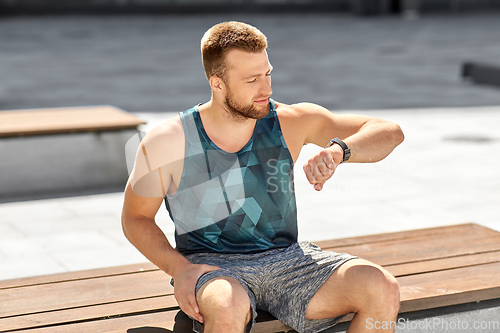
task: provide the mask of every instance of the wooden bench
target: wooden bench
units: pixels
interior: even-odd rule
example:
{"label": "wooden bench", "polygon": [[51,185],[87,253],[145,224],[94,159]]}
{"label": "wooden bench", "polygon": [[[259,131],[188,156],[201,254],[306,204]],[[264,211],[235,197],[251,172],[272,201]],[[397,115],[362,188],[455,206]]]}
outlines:
{"label": "wooden bench", "polygon": [[101,106],[94,106],[59,108],[31,109],[0,111],[0,137],[13,137],[39,135],[57,134],[83,132],[116,131],[114,130],[135,129],[138,125],[146,123],[133,115],[113,106],[107,105]]}
{"label": "wooden bench", "polygon": [[[168,276],[150,263],[4,281],[0,281],[0,327],[3,333],[24,330],[35,333],[48,332],[126,332],[130,333],[151,332],[191,332],[192,323],[178,308]],[[401,313],[500,298],[500,232],[474,224],[459,225],[316,242],[325,250],[343,251],[355,254],[382,265],[398,278],[401,289]],[[253,332],[274,332],[289,330],[285,325],[262,312]]]}
{"label": "wooden bench", "polygon": [[479,84],[500,87],[500,63],[494,64],[490,63],[470,62],[466,62],[462,64],[462,77],[474,83]]}
{"label": "wooden bench", "polygon": [[0,163],[0,197],[28,195],[61,191],[70,191],[109,187],[123,187],[128,177],[128,172],[125,160],[125,144],[137,131],[138,126],[145,123],[133,115],[113,106],[100,106],[0,111],[0,149],[4,163]]}

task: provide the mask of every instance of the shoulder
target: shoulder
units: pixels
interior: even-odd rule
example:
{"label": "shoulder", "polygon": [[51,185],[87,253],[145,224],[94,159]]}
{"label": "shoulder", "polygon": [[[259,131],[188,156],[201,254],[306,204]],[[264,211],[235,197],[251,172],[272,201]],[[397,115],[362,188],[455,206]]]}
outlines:
{"label": "shoulder", "polygon": [[183,128],[182,123],[178,114],[177,115],[167,120],[155,127],[149,132],[147,134],[144,139],[145,140],[150,143],[154,143],[160,141],[168,139],[177,139],[178,137],[183,135]]}
{"label": "shoulder", "polygon": [[317,104],[305,102],[289,105],[283,103],[275,102],[276,106],[276,111],[279,117],[288,120],[293,120],[302,121],[306,119],[311,120],[317,119],[321,120],[321,118],[330,116],[331,112],[325,108]]}
{"label": "shoulder", "polygon": [[298,131],[303,132],[309,132],[310,130],[314,130],[319,126],[333,121],[334,117],[333,113],[321,106],[313,103],[307,103],[307,102],[290,105],[276,102],[276,111],[279,118],[282,128],[291,128],[294,132]]}
{"label": "shoulder", "polygon": [[183,157],[184,147],[184,130],[179,115],[176,116],[160,124],[147,133],[142,141],[141,146],[144,154],[146,154],[151,162],[153,168],[171,163],[173,158],[175,160]]}
{"label": "shoulder", "polygon": [[331,122],[332,121],[328,121],[332,116],[331,112],[319,105],[311,103],[301,103],[289,105],[283,103],[275,102],[277,115],[279,120],[282,133],[286,143],[294,161],[296,161],[300,153],[301,148],[308,143],[315,142],[313,136],[317,131],[322,131],[322,127]]}

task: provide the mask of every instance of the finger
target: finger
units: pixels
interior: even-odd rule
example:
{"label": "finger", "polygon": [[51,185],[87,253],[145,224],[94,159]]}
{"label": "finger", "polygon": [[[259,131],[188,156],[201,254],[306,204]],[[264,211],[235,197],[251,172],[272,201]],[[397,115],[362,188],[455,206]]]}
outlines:
{"label": "finger", "polygon": [[315,183],[320,183],[330,178],[333,173],[333,170],[327,167],[325,164],[321,163],[316,166],[316,171],[315,178],[317,182]]}
{"label": "finger", "polygon": [[335,171],[337,165],[333,159],[333,158],[330,154],[326,154],[328,155],[323,156],[322,163],[323,161],[324,165],[328,170],[328,172]]}
{"label": "finger", "polygon": [[328,154],[324,156],[323,161],[324,162],[326,167],[328,168],[332,175],[334,173],[337,167],[337,164],[333,158],[333,155],[329,154]]}
{"label": "finger", "polygon": [[325,160],[325,162],[326,166],[330,169],[335,170],[336,166],[336,165],[332,157],[330,156],[328,156]]}
{"label": "finger", "polygon": [[185,299],[184,298],[179,296],[179,295],[183,293],[178,292],[180,293],[174,293],[174,295],[176,299],[179,306],[184,313],[189,316],[193,318],[195,317],[195,312],[193,306],[192,306],[188,297],[187,295]]}
{"label": "finger", "polygon": [[187,315],[192,318],[195,318],[194,313],[195,315],[195,313],[188,300],[185,302],[179,297],[175,294],[174,295],[177,301],[177,303],[183,312]]}
{"label": "finger", "polygon": [[327,172],[327,168],[325,164],[321,163],[320,163],[316,165],[315,169],[316,173],[315,178],[318,179],[324,176]]}
{"label": "finger", "polygon": [[200,312],[196,299],[194,292],[188,294],[188,300],[189,306],[191,309],[191,313],[192,313],[191,317],[195,319],[201,323],[203,323],[203,318]]}
{"label": "finger", "polygon": [[326,181],[331,178],[334,173],[335,169],[326,168],[322,174],[317,176],[318,181],[314,184],[314,189],[317,191],[321,191]]}
{"label": "finger", "polygon": [[316,182],[316,180],[313,174],[311,165],[310,163],[306,163],[303,168],[304,171],[307,179],[310,184],[315,184]]}
{"label": "finger", "polygon": [[316,183],[318,184],[314,184],[314,189],[317,191],[321,191],[323,187],[323,184],[325,183]]}
{"label": "finger", "polygon": [[334,169],[336,167],[335,162],[333,158],[333,155],[331,151],[327,149],[322,150],[317,156],[319,158],[320,162],[320,163],[324,163],[326,167],[330,169]]}

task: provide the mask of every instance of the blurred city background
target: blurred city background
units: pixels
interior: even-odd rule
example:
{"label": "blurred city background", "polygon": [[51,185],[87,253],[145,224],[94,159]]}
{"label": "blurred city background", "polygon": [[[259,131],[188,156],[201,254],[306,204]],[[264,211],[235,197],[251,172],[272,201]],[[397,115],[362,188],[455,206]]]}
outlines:
{"label": "blurred city background", "polygon": [[[0,110],[30,108],[111,104],[128,111],[179,111],[208,99],[210,94],[200,60],[199,41],[206,28],[225,19],[242,20],[257,26],[268,36],[270,59],[276,69],[273,73],[274,98],[285,102],[314,101],[329,109],[365,109],[497,105],[500,99],[497,89],[467,84],[461,78],[462,64],[467,61],[494,63],[499,61],[500,0],[423,0],[419,1],[355,0],[304,0],[300,1],[274,0],[186,0],[182,1],[150,0],[112,0],[18,1],[0,0],[0,11],[25,13],[0,17],[1,72],[0,91]],[[147,13],[143,15],[77,15],[106,8],[120,13],[123,7]],[[402,10],[403,3],[419,3],[418,10]],[[207,15],[199,12],[212,2],[215,6]],[[172,15],[153,15],[150,11],[154,8],[161,13],[172,11]],[[261,9],[258,13],[248,14],[247,8]],[[193,12],[179,14],[180,7]],[[227,6],[232,10],[228,14],[221,10]],[[389,5],[384,12],[377,5]],[[38,11],[47,15],[32,15]],[[363,4],[368,9],[358,10]],[[357,11],[371,13],[361,15]]]}
{"label": "blurred city background", "polygon": [[[138,129],[146,131],[177,113],[210,98],[210,91],[201,65],[199,42],[204,32],[212,25],[226,20],[240,20],[256,26],[269,38],[269,56],[273,67],[273,99],[289,104],[304,101],[317,103],[334,112],[367,114],[398,122],[405,132],[406,140],[388,159],[373,165],[343,165],[323,191],[316,193],[307,183],[301,172],[302,163],[316,148],[307,146],[296,165],[296,182],[301,238],[316,240],[472,222],[500,230],[500,88],[495,83],[500,65],[500,1],[496,0],[119,0],[0,0],[0,110],[32,109],[100,105],[113,105],[147,122]],[[130,245],[121,232],[120,219],[124,179],[118,186],[29,193],[29,183],[20,183],[19,187],[27,186],[24,194],[0,196],[0,279],[4,279],[141,262],[146,260]],[[22,171],[9,169],[15,156],[29,155],[27,151],[12,149],[24,138],[0,138],[0,185]],[[467,64],[486,64],[485,85],[476,83]],[[157,220],[169,238],[173,240],[173,228],[163,206]],[[42,138],[35,136],[28,149],[43,151]],[[43,157],[29,163],[44,165]],[[116,149],[124,151],[124,144]]]}

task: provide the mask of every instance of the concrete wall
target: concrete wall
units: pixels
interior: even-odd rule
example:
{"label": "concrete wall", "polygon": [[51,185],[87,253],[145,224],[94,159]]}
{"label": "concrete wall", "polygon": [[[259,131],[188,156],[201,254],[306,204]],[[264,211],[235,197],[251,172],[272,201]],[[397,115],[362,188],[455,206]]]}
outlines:
{"label": "concrete wall", "polygon": [[125,143],[138,132],[134,130],[116,131],[35,136],[4,138],[0,139],[0,198],[8,199],[14,197],[30,197],[39,194],[80,191],[113,188],[124,188],[128,177],[125,153]]}

